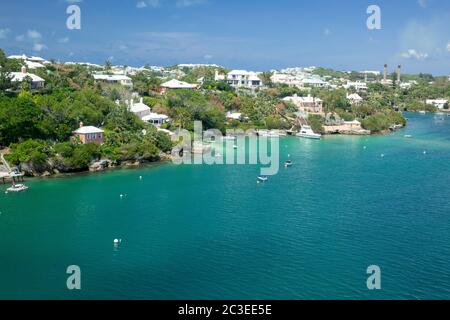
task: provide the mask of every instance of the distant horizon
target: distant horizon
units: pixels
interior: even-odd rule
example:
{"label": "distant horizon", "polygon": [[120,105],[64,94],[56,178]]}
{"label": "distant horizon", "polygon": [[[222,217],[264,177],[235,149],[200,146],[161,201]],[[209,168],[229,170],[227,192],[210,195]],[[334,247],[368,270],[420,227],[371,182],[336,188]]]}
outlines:
{"label": "distant horizon", "polygon": [[[382,70],[385,63],[392,67],[388,71],[394,72],[397,65],[402,65],[404,74],[426,73],[441,76],[450,75],[450,30],[446,27],[450,16],[450,2],[443,0],[378,1],[374,2],[366,0],[359,1],[319,0],[312,2],[285,0],[276,2],[262,0],[257,2],[232,0],[222,2],[215,0],[132,0],[113,4],[105,0],[43,0],[38,3],[30,0],[19,0],[3,4],[0,16],[0,45],[9,55],[25,53],[66,61],[77,61],[101,64],[110,59],[114,65],[142,66],[147,65],[171,66],[185,63],[202,64],[217,64],[224,67],[259,71],[284,69],[295,66],[316,66],[342,71]],[[368,7],[374,4],[380,7],[381,30],[371,30],[367,27]],[[80,29],[70,30],[67,26],[67,21],[70,16],[66,11],[71,4],[80,7]]]}
{"label": "distant horizon", "polygon": [[[225,69],[232,70],[244,70],[260,72],[275,71],[279,71],[291,68],[320,68],[327,69],[339,72],[357,72],[361,73],[366,71],[367,72],[378,72],[383,73],[383,67],[379,70],[375,69],[369,69],[369,68],[358,70],[341,70],[330,67],[318,65],[317,66],[295,65],[288,66],[280,68],[271,68],[263,70],[254,70],[250,68],[238,68],[231,66],[227,66],[212,62],[204,63],[187,62],[183,62],[167,65],[169,64],[151,64],[147,63],[140,65],[132,65],[124,64],[117,62],[111,64],[114,66],[124,66],[134,68],[139,68],[147,66],[162,67],[169,67],[183,65],[216,65]],[[82,61],[72,60],[64,60],[64,61],[54,57],[49,58],[42,55],[36,54],[28,54],[24,52],[20,53],[13,53],[5,52],[7,56],[20,55],[25,55],[28,57],[39,57],[43,58],[47,60],[54,60],[60,63],[68,63],[72,62],[78,64],[89,63],[101,66],[103,66],[107,60],[102,62],[95,62],[86,60]],[[438,75],[428,72],[408,73],[401,73],[404,75],[410,75],[429,74],[435,77],[450,77],[450,76],[446,74]],[[390,75],[397,72],[397,64],[394,69],[390,70],[388,65],[388,75]]]}

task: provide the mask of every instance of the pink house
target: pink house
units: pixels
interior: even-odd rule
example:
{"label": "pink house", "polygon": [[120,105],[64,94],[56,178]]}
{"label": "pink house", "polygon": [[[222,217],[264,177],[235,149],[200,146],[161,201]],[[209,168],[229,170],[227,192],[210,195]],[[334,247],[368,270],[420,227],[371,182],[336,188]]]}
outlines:
{"label": "pink house", "polygon": [[73,132],[73,137],[78,137],[83,144],[92,142],[94,143],[103,144],[104,135],[104,131],[96,127],[92,126],[84,126],[82,122],[81,121],[80,126],[77,130]]}

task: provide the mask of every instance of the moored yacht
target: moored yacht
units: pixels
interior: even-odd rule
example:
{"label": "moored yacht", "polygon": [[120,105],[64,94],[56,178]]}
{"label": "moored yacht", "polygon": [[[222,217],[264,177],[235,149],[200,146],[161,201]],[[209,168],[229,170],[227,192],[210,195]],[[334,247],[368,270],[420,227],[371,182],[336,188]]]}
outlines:
{"label": "moored yacht", "polygon": [[299,137],[310,139],[316,139],[318,140],[322,138],[321,134],[314,133],[314,132],[310,126],[307,125],[303,125],[305,126],[302,126],[300,132],[296,135]]}

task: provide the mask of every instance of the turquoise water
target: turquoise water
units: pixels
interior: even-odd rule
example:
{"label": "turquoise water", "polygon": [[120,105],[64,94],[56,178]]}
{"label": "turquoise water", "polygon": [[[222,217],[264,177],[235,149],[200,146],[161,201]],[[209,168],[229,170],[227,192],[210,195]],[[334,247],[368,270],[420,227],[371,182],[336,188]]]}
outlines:
{"label": "turquoise water", "polygon": [[[450,298],[450,117],[408,114],[410,121],[408,128],[389,136],[359,137],[332,136],[320,141],[309,141],[291,137],[280,139],[281,163],[290,155],[295,165],[288,169],[283,168],[265,184],[256,184],[258,166],[178,166],[169,164],[134,170],[124,170],[66,178],[27,180],[30,190],[21,194],[0,194],[0,298],[55,299],[430,299]],[[374,264],[380,266],[382,273],[382,291],[369,291],[366,286],[366,268]],[[66,289],[66,268],[70,265],[80,265],[82,290],[75,292]],[[115,237],[123,240],[117,249],[112,245]],[[414,139],[404,139],[405,134],[412,134]]]}

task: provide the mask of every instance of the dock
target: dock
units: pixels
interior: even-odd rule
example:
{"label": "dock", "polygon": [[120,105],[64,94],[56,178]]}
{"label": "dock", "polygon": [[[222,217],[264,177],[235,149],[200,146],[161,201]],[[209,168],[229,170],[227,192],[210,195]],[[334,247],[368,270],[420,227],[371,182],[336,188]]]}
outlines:
{"label": "dock", "polygon": [[3,184],[5,184],[9,181],[13,183],[18,182],[23,182],[24,180],[24,175],[16,170],[11,169],[10,165],[8,163],[4,157],[3,154],[0,154],[0,178]]}

